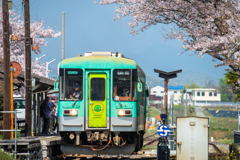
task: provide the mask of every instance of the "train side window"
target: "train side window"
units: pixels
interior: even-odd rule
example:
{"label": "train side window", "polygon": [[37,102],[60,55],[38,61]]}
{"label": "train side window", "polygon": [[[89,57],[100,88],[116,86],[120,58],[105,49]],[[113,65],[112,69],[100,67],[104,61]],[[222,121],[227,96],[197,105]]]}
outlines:
{"label": "train side window", "polygon": [[76,100],[81,101],[83,98],[83,73],[82,69],[60,69],[60,100],[69,100],[71,101]]}
{"label": "train side window", "polygon": [[[136,85],[134,81],[134,78],[136,79],[136,77],[132,78],[134,77],[133,76],[132,71],[134,70],[128,69],[115,69],[113,72],[113,98],[116,102],[117,100],[124,101],[136,101],[137,99],[137,95],[135,89],[136,91]],[[136,73],[138,72],[133,72]],[[136,76],[135,73],[134,75]]]}

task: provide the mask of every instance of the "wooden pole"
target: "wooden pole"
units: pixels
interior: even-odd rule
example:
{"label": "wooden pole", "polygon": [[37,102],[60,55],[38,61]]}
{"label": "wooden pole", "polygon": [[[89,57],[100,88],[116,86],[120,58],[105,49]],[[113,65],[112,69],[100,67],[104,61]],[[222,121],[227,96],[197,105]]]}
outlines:
{"label": "wooden pole", "polygon": [[[169,80],[165,78],[164,81],[164,91],[166,95],[165,104],[165,114],[168,114],[168,82]],[[164,122],[167,123],[164,125],[167,125],[168,121]]]}
{"label": "wooden pole", "polygon": [[[3,23],[3,42],[4,60],[4,104],[3,102],[4,107],[3,111],[10,111],[10,52],[9,33],[9,23],[8,4],[8,0],[2,0],[2,5]],[[10,114],[6,113],[4,114],[3,115],[3,129],[6,130],[10,129]],[[9,132],[3,132],[3,139],[10,139],[10,135]]]}
{"label": "wooden pole", "polygon": [[25,76],[26,92],[25,101],[26,105],[25,112],[26,117],[25,124],[25,136],[32,136],[32,89],[31,70],[31,49],[30,30],[30,17],[29,0],[25,0],[24,3],[24,13],[25,37]]}

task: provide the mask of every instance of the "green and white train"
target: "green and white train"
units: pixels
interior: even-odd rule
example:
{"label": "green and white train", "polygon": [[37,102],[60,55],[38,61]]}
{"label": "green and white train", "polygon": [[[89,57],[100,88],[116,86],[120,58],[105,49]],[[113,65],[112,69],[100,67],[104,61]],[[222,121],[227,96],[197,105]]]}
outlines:
{"label": "green and white train", "polygon": [[[132,60],[124,57],[121,53],[103,52],[86,53],[82,56],[66,59],[61,62],[59,66],[59,78],[55,85],[55,89],[59,89],[58,108],[59,134],[62,138],[61,150],[66,154],[79,155],[109,154],[107,155],[129,154],[142,148],[143,144],[143,136],[145,132],[146,110],[146,98],[148,95],[148,90],[146,86],[146,78],[145,74],[139,66]],[[79,93],[76,99],[70,96],[76,91]]]}

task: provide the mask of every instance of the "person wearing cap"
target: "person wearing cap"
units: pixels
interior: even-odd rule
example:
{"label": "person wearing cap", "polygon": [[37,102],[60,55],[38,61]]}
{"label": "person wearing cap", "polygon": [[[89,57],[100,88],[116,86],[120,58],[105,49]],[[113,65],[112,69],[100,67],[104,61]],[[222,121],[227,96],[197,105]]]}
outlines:
{"label": "person wearing cap", "polygon": [[82,95],[82,91],[80,90],[80,86],[78,82],[75,82],[74,84],[74,88],[70,93],[70,98],[75,101],[76,100],[77,100],[81,99]]}

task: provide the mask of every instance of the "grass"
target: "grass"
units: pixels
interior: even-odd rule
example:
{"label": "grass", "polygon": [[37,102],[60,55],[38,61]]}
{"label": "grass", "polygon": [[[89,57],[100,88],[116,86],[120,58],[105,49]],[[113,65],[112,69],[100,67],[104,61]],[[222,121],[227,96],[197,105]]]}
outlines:
{"label": "grass", "polygon": [[[174,105],[173,116],[173,124],[176,124],[176,117],[183,117],[185,114],[185,106],[180,106],[176,105],[175,107]],[[159,108],[151,107],[150,105],[149,110],[149,117],[156,117],[156,116],[161,114],[165,111],[163,109]],[[196,116],[196,114],[194,108],[195,107],[189,107],[188,105],[187,110],[187,116]],[[169,107],[168,111],[168,115],[171,115],[171,110]],[[171,122],[171,118],[170,116],[170,120],[169,124]],[[191,114],[190,112],[191,110]]]}
{"label": "grass", "polygon": [[142,147],[142,149],[147,150],[152,150],[157,149],[157,145],[153,146],[148,146]]}
{"label": "grass", "polygon": [[[214,137],[214,140],[219,142],[220,143],[225,144],[229,144],[234,142],[233,137],[233,131],[231,130],[236,130],[238,127],[238,120],[237,118],[221,117],[215,117],[212,115],[206,110],[211,109],[213,109],[210,107],[204,107],[204,108],[203,112],[206,117],[209,117],[209,126],[210,124],[209,133],[209,139],[210,141],[211,137]],[[213,108],[215,109],[217,109],[218,108]],[[219,109],[221,108],[220,106]]]}
{"label": "grass", "polygon": [[[17,137],[21,137],[21,132],[19,131],[17,131]],[[3,139],[3,135],[1,133],[0,135],[0,139]],[[13,137],[15,137],[15,131],[13,134]]]}
{"label": "grass", "polygon": [[227,144],[234,143],[234,140],[232,139],[228,139],[230,140],[222,140],[221,143],[223,144]]}
{"label": "grass", "polygon": [[149,107],[149,117],[156,117],[156,116],[161,114],[161,113],[160,109],[158,109],[154,107]]}
{"label": "grass", "polygon": [[5,152],[0,149],[0,159],[3,160],[14,160],[14,157]]}

